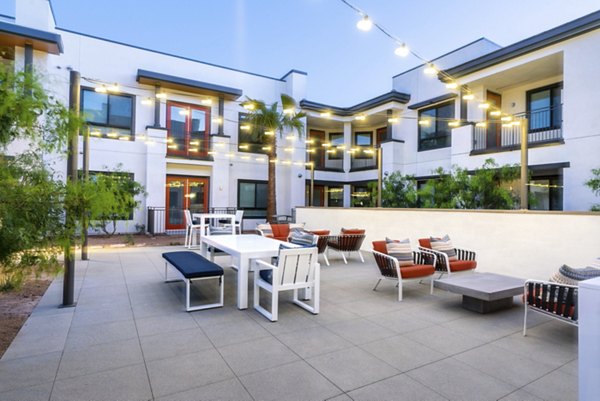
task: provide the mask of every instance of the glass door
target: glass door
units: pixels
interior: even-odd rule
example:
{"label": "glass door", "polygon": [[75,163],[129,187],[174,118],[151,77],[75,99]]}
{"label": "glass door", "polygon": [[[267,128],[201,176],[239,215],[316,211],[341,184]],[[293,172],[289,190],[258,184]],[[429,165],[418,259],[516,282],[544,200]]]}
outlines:
{"label": "glass door", "polygon": [[202,157],[207,156],[208,148],[209,131],[210,109],[206,107],[181,103],[171,102],[167,102],[167,117],[168,145],[167,154],[170,155],[192,157]]}
{"label": "glass door", "polygon": [[166,207],[166,228],[170,230],[185,228],[185,223],[184,210],[189,209],[191,213],[202,213],[208,211],[208,192],[209,178],[173,176],[167,176]]}

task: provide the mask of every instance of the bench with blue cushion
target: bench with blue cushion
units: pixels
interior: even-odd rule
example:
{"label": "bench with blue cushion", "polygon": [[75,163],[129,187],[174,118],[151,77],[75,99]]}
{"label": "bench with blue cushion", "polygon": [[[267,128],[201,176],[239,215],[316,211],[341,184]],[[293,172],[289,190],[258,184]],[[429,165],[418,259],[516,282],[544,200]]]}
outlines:
{"label": "bench with blue cushion", "polygon": [[[165,282],[171,282],[175,280],[168,280],[167,274],[169,265],[176,269],[183,278],[186,285],[186,312],[223,306],[224,294],[224,271],[220,266],[198,254],[191,251],[179,251],[175,252],[168,252],[161,254],[165,261]],[[209,279],[217,279],[220,287],[220,298],[219,302],[194,306],[190,306],[190,286],[192,281],[201,280],[206,280]]]}

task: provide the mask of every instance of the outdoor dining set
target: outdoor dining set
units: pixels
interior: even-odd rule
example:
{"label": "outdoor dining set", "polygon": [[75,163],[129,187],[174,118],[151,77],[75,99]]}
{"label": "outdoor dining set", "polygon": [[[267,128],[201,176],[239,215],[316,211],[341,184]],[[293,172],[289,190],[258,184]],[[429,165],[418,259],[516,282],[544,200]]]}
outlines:
{"label": "outdoor dining set", "polygon": [[[253,308],[271,321],[278,321],[279,293],[293,290],[293,303],[314,314],[319,314],[321,266],[319,260],[320,255],[327,266],[331,266],[329,251],[337,251],[345,265],[351,255],[356,254],[361,262],[366,263],[361,248],[366,237],[365,229],[341,228],[339,233],[332,235],[330,230],[305,228],[303,223],[277,222],[257,225],[255,233],[242,233],[243,210],[232,213],[192,213],[186,210],[185,251],[163,253],[165,261],[165,281],[169,282],[168,267],[174,268],[186,283],[186,310],[191,311],[224,306],[224,269],[214,262],[216,255],[228,255],[232,257],[231,267],[237,271],[237,309],[248,309],[248,274],[253,272]],[[372,241],[372,256],[379,273],[373,291],[377,290],[382,281],[393,281],[398,289],[398,301],[403,300],[403,283],[413,281],[428,285],[431,295],[434,287],[462,295],[462,307],[476,312],[487,313],[512,307],[514,297],[521,294],[525,310],[523,335],[526,335],[527,311],[533,310],[577,326],[577,286],[570,282],[528,280],[492,273],[473,273],[478,266],[475,251],[455,247],[449,236],[440,237],[418,238],[418,249],[414,251],[409,238],[398,240],[388,238]],[[217,280],[219,287],[219,299],[215,302],[191,305],[191,286],[196,280]],[[576,275],[586,275],[581,279],[600,276],[600,269],[588,268],[584,270],[573,269]],[[260,303],[269,299],[261,297],[261,292],[270,293],[270,311]]]}

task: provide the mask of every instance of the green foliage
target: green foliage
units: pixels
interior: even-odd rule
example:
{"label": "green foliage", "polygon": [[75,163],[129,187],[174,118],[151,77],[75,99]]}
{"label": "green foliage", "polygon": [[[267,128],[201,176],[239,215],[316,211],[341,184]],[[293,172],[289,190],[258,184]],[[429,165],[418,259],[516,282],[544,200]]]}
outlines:
{"label": "green foliage", "polygon": [[[260,100],[248,98],[241,104],[249,110],[245,120],[249,124],[254,139],[268,146],[270,150],[266,152],[270,162],[277,158],[277,150],[275,133],[283,135],[286,130],[291,130],[296,131],[301,138],[304,133],[304,124],[303,120],[307,115],[303,112],[296,113],[297,106],[295,100],[291,97],[281,93],[281,107],[277,101],[269,105]],[[274,163],[268,163],[268,182],[267,205],[267,216],[276,215],[276,172]]]}
{"label": "green foliage", "polygon": [[411,208],[418,207],[418,200],[416,186],[416,181],[413,175],[402,175],[398,170],[383,179],[382,186],[382,207],[399,208]]}
{"label": "green foliage", "polygon": [[[585,182],[585,185],[591,189],[592,191],[596,196],[600,196],[600,168],[596,169],[592,169],[593,178],[592,178]],[[591,211],[600,211],[600,204],[597,204],[592,206]]]}

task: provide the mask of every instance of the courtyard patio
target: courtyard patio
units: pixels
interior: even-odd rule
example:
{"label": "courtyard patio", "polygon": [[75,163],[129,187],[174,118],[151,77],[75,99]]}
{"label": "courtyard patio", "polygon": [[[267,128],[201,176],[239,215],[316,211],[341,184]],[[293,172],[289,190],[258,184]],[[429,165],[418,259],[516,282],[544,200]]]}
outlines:
{"label": "courtyard patio", "polygon": [[[190,313],[184,312],[183,283],[164,283],[164,263],[161,252],[183,250],[183,246],[93,250],[90,261],[77,261],[74,308],[59,308],[62,298],[62,278],[56,278],[0,362],[0,400],[414,400],[577,400],[577,329],[537,314],[530,314],[528,336],[522,337],[523,309],[518,296],[513,309],[482,315],[462,309],[461,296],[436,289],[430,296],[429,287],[412,281],[404,285],[404,301],[397,302],[397,290],[391,282],[383,283],[375,293],[372,289],[378,275],[373,258],[368,254],[364,264],[352,259],[347,266],[332,254],[332,266],[321,265],[321,313],[315,316],[291,304],[288,297],[281,300],[279,321],[272,323],[251,308],[239,311],[236,307],[235,270],[225,268],[225,307]],[[215,261],[225,267],[230,265],[230,257],[219,256]]]}

